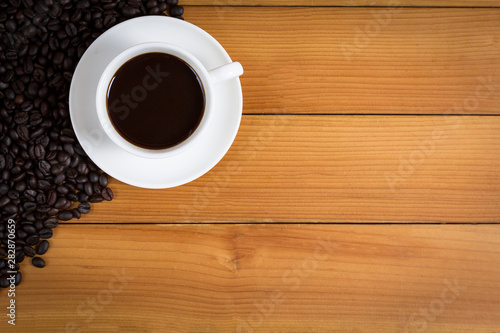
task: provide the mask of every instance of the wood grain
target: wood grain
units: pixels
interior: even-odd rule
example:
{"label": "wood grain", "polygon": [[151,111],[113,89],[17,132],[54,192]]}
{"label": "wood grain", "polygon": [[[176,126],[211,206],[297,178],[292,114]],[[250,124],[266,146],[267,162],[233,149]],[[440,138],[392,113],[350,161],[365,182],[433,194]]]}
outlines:
{"label": "wood grain", "polygon": [[[425,9],[403,8],[394,9],[380,8],[310,8],[216,7],[191,7],[186,10],[186,20],[204,29],[215,37],[226,49],[233,59],[241,62],[245,70],[242,80],[244,99],[244,113],[326,113],[437,114],[447,113],[500,114],[500,9]],[[477,89],[484,90],[483,81],[491,81],[489,95],[472,103]],[[464,110],[464,103],[471,103],[468,110]]]}
{"label": "wood grain", "polygon": [[200,5],[223,6],[304,6],[344,6],[348,7],[359,6],[400,6],[423,7],[496,7],[500,6],[500,1],[496,0],[183,0],[182,5]]}
{"label": "wood grain", "polygon": [[[500,327],[500,288],[497,281],[500,270],[500,234],[497,226],[449,225],[420,226],[380,225],[249,226],[245,225],[123,226],[92,226],[72,225],[59,227],[46,256],[48,265],[43,270],[27,265],[23,266],[24,279],[16,294],[18,319],[17,325],[24,333],[29,328],[42,332],[202,332],[414,332],[425,327],[425,332],[463,332],[486,333],[496,332]],[[3,319],[0,323],[0,332],[12,332]]]}
{"label": "wood grain", "polygon": [[110,203],[95,204],[91,213],[79,221],[84,222],[285,222],[289,221],[308,222],[500,222],[500,117],[411,116],[244,116],[236,141],[221,162],[207,174],[195,181],[177,188],[157,190],[140,189],[114,181],[110,184],[115,194],[115,200]]}

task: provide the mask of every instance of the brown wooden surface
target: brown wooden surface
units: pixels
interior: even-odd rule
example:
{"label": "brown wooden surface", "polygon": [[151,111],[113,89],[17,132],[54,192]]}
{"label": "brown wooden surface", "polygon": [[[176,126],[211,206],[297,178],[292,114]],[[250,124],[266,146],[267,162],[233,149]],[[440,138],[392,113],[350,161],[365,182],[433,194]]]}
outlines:
{"label": "brown wooden surface", "polygon": [[[67,332],[72,327],[88,332],[416,332],[425,324],[425,332],[496,332],[500,324],[500,288],[497,281],[500,270],[500,236],[498,227],[493,225],[481,226],[328,225],[294,226],[264,225],[104,226],[67,225],[57,230],[52,246],[47,255],[49,266],[42,270],[32,267],[25,269],[25,281],[17,296],[19,319],[17,327],[37,327],[32,332]],[[0,325],[2,333],[8,328],[3,319]]]}
{"label": "brown wooden surface", "polygon": [[[500,229],[500,129],[500,8],[346,8],[350,6],[384,6],[389,0],[282,1],[278,0],[200,0],[180,3],[210,6],[186,6],[185,19],[210,32],[246,70],[242,79],[245,115],[234,145],[218,166],[199,179],[179,188],[160,190],[139,189],[111,180],[116,200],[94,205],[91,214],[57,227],[46,256],[47,267],[41,270],[23,262],[23,282],[17,290],[17,327],[8,326],[3,311],[0,332],[291,332],[408,333],[412,332],[487,333],[500,332]],[[381,10],[390,12],[390,20],[357,51],[347,58],[340,47],[355,43],[359,31],[375,21]],[[402,6],[499,6],[499,1],[399,1]],[[6,311],[7,297],[4,289],[0,295],[0,307]],[[320,6],[313,9],[281,6]],[[481,82],[492,78],[488,88]]]}
{"label": "brown wooden surface", "polygon": [[276,222],[499,222],[500,216],[500,118],[491,116],[481,117],[434,116],[244,116],[236,141],[224,159],[211,171],[194,182],[173,189],[147,190],[116,182],[112,184],[116,200],[109,204],[96,205],[92,212],[79,221],[93,222]]}
{"label": "brown wooden surface", "polygon": [[[407,8],[403,9],[371,8],[330,8],[188,7],[185,18],[206,30],[221,42],[233,59],[241,62],[245,70],[242,80],[245,113],[350,113],[433,114],[451,113],[500,114],[500,65],[500,9],[459,9]],[[466,110],[463,105],[490,76],[497,93],[481,99]],[[374,17],[382,17],[380,24]]]}
{"label": "brown wooden surface", "polygon": [[183,0],[181,4],[187,5],[191,5],[228,6],[344,6],[348,7],[357,6],[391,6],[395,7],[400,6],[423,7],[500,7],[500,0],[187,0]]}

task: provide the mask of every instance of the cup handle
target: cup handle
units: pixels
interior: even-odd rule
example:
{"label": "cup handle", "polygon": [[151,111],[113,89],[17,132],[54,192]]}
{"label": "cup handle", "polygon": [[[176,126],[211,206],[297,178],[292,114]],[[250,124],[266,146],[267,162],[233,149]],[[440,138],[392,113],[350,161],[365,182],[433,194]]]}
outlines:
{"label": "cup handle", "polygon": [[238,62],[234,62],[220,66],[208,71],[214,85],[227,80],[238,77],[243,74],[243,70],[242,65]]}

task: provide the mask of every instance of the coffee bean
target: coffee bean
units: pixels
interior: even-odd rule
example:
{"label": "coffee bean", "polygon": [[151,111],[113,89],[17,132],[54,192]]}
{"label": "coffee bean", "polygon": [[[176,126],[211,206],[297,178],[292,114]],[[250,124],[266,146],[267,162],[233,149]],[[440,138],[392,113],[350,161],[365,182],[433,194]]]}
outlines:
{"label": "coffee bean", "polygon": [[58,223],[57,219],[55,218],[48,218],[43,222],[43,226],[47,228],[53,228],[57,227]]}
{"label": "coffee bean", "polygon": [[50,21],[49,22],[47,26],[48,30],[54,31],[58,31],[60,28],[61,27],[60,22],[59,20],[54,19]]}
{"label": "coffee bean", "polygon": [[32,246],[38,243],[39,241],[39,236],[37,235],[32,235],[27,238],[26,239],[26,244]]}
{"label": "coffee bean", "polygon": [[106,28],[108,28],[115,24],[116,21],[116,17],[112,15],[106,15],[103,20],[103,23]]}
{"label": "coffee bean", "polygon": [[23,249],[23,251],[26,256],[33,257],[35,256],[35,251],[32,247],[28,246],[24,246]]}
{"label": "coffee bean", "polygon": [[102,197],[107,201],[111,201],[113,199],[113,195],[114,196],[112,191],[111,188],[107,188],[109,187],[105,188],[104,188],[101,193]]}
{"label": "coffee bean", "polygon": [[6,196],[4,196],[0,198],[0,207],[6,207],[7,204],[10,203],[10,198]]}
{"label": "coffee bean", "polygon": [[61,164],[54,164],[51,168],[51,173],[55,175],[59,175],[66,170],[65,166]]}
{"label": "coffee bean", "polygon": [[58,216],[59,220],[66,221],[68,221],[72,219],[73,218],[73,214],[71,210],[66,210],[59,212]]}
{"label": "coffee bean", "polygon": [[52,230],[48,228],[43,228],[45,229],[41,229],[38,233],[40,238],[47,239],[51,238],[53,236],[53,232]]}
{"label": "coffee bean", "polygon": [[14,122],[19,125],[25,124],[28,121],[29,117],[27,112],[24,112],[20,111],[22,112],[17,112],[14,117]]}
{"label": "coffee bean", "polygon": [[3,207],[3,212],[9,215],[12,214],[14,214],[18,212],[18,208],[17,205],[13,204],[14,203],[9,203]]}
{"label": "coffee bean", "polygon": [[96,194],[101,194],[101,188],[99,184],[98,183],[94,183],[92,186],[93,193]]}
{"label": "coffee bean", "polygon": [[41,159],[43,160],[45,156],[45,149],[43,145],[41,144],[36,144],[34,148],[34,154],[37,159]]}
{"label": "coffee bean", "polygon": [[[41,82],[45,81],[45,74],[43,70],[39,68],[35,68],[33,72],[33,77],[36,82],[43,83]],[[40,95],[40,92],[39,93]]]}
{"label": "coffee bean", "polygon": [[61,209],[66,206],[68,201],[67,199],[63,197],[59,197],[59,198],[54,205],[55,208],[60,209]]}
{"label": "coffee bean", "polygon": [[85,183],[84,186],[84,190],[85,192],[89,197],[93,195],[94,194],[93,189],[93,187],[91,183]]}
{"label": "coffee bean", "polygon": [[93,171],[88,174],[88,178],[91,183],[97,183],[99,180],[99,176],[95,171],[94,173]]}
{"label": "coffee bean", "polygon": [[108,176],[104,173],[102,173],[99,177],[99,183],[101,186],[102,187],[107,187],[108,183]]}
{"label": "coffee bean", "polygon": [[73,210],[72,208],[73,217],[77,218],[78,219],[82,218],[81,217],[81,213],[77,210],[79,209],[74,208]]}
{"label": "coffee bean", "polygon": [[71,37],[76,36],[78,31],[77,30],[76,26],[72,23],[70,22],[66,24],[65,29],[67,35]]}
{"label": "coffee bean", "polygon": [[26,232],[28,234],[36,234],[36,229],[33,225],[29,224],[27,224],[22,226],[22,230]]}
{"label": "coffee bean", "polygon": [[61,6],[57,4],[53,6],[52,7],[49,13],[49,14],[52,18],[56,18],[60,17],[63,12],[63,10]]}
{"label": "coffee bean", "polygon": [[31,262],[32,262],[32,265],[36,267],[41,268],[45,267],[45,262],[42,258],[38,257],[34,257],[36,258],[33,258]]}
{"label": "coffee bean", "polygon": [[43,180],[38,180],[37,185],[39,189],[43,190],[47,190],[51,188],[52,186],[50,182],[42,179]]}
{"label": "coffee bean", "polygon": [[83,214],[86,214],[90,212],[91,208],[90,204],[86,203],[80,203],[78,207],[78,211]]}
{"label": "coffee bean", "polygon": [[9,283],[8,276],[6,275],[1,275],[0,278],[0,288],[8,288],[10,285],[10,281]]}
{"label": "coffee bean", "polygon": [[62,63],[64,59],[64,54],[61,52],[59,51],[54,54],[53,61],[54,65],[58,65],[62,64]]}
{"label": "coffee bean", "polygon": [[169,11],[169,15],[177,17],[178,16],[182,16],[184,12],[184,10],[182,6],[176,5],[171,7],[170,7]]}
{"label": "coffee bean", "polygon": [[21,272],[18,271],[16,274],[15,279],[15,286],[17,286],[21,283],[22,279],[22,275]]}
{"label": "coffee bean", "polygon": [[42,255],[46,253],[49,248],[50,243],[46,240],[42,240],[37,247],[36,252],[37,254]]}
{"label": "coffee bean", "polygon": [[102,195],[93,195],[89,197],[89,202],[92,203],[98,203],[103,201],[104,199]]}
{"label": "coffee bean", "polygon": [[7,30],[11,32],[15,32],[17,28],[17,26],[16,22],[12,19],[8,19],[5,23],[5,27]]}

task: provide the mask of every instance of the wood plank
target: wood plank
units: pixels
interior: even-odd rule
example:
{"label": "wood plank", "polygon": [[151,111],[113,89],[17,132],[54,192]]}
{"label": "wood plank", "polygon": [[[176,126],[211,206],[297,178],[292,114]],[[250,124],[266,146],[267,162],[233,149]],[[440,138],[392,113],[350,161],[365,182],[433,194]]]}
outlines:
{"label": "wood plank", "polygon": [[195,181],[177,188],[157,190],[144,190],[114,181],[110,184],[114,191],[116,200],[110,203],[96,204],[92,212],[79,221],[86,222],[283,222],[291,221],[304,222],[330,221],[353,222],[500,222],[500,117],[414,116],[244,116],[235,143],[220,163],[207,174]]}
{"label": "wood plank", "polygon": [[[16,291],[17,315],[16,328],[24,332],[36,328],[37,332],[169,332],[417,332],[462,332],[489,333],[498,331],[500,324],[500,288],[498,282],[500,271],[500,226],[448,225],[419,226],[415,225],[323,225],[303,226],[191,225],[93,226],[71,225],[57,228],[51,247],[46,255],[47,267],[42,270],[23,264],[24,281]],[[0,323],[0,332],[14,331],[8,326],[5,317]]]}
{"label": "wood plank", "polygon": [[[323,8],[215,7],[188,7],[185,16],[186,20],[199,26],[214,36],[227,50],[233,59],[241,62],[245,70],[242,80],[244,99],[244,113],[368,113],[391,114],[395,113],[428,114],[458,112],[454,105],[463,110],[465,102],[470,104],[479,88],[482,97],[468,107],[467,113],[482,114],[500,114],[500,10],[495,9],[371,8]],[[489,86],[494,91],[487,91],[482,81],[492,81]]]}
{"label": "wood plank", "polygon": [[500,1],[496,0],[183,0],[181,5],[198,5],[221,6],[344,6],[348,7],[359,6],[400,6],[423,7],[496,7],[500,6]]}

